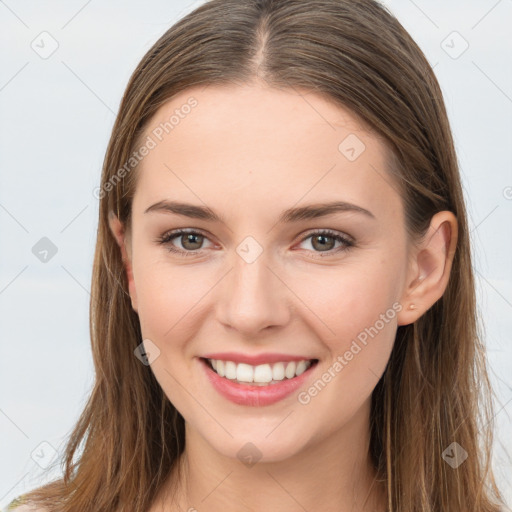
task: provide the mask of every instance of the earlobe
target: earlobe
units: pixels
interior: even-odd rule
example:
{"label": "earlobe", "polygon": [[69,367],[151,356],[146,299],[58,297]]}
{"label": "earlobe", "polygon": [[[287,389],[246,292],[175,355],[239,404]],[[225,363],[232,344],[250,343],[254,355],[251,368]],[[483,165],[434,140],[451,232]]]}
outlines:
{"label": "earlobe", "polygon": [[136,293],[131,262],[131,258],[126,248],[127,242],[126,232],[124,224],[117,217],[114,212],[110,212],[109,217],[109,227],[121,251],[121,256],[126,273],[131,300],[133,309],[137,312],[137,304]]}
{"label": "earlobe", "polygon": [[442,211],[433,216],[429,229],[423,240],[414,250],[415,255],[408,276],[408,285],[403,293],[401,303],[403,307],[398,316],[398,325],[407,325],[414,322],[420,317],[435,303],[442,297],[448,284],[457,242],[458,227],[455,215],[449,211]]}

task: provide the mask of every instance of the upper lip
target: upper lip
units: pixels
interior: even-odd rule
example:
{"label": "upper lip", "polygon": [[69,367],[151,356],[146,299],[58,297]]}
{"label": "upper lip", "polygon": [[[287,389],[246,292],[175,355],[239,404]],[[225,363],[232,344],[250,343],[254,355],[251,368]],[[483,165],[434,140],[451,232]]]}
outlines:
{"label": "upper lip", "polygon": [[201,356],[206,359],[211,359],[228,361],[232,361],[236,363],[245,363],[254,366],[267,363],[284,362],[316,359],[306,356],[299,355],[298,356],[280,353],[262,353],[257,355],[253,355],[231,352],[223,352],[221,353],[212,353]]}

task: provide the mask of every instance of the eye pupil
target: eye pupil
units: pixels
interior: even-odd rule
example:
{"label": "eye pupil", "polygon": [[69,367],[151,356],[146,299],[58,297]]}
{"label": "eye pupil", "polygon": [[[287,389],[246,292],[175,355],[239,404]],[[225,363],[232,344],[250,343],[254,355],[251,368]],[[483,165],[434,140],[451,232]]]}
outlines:
{"label": "eye pupil", "polygon": [[[182,236],[182,239],[183,247],[193,250],[200,248],[202,235],[190,233]],[[192,244],[196,243],[199,247],[187,247],[185,243],[189,243],[190,241]],[[194,242],[194,238],[195,239],[199,237],[200,238],[199,242]]]}
{"label": "eye pupil", "polygon": [[[319,248],[323,250],[331,250],[334,246],[334,239],[332,236],[326,235],[318,235],[314,237],[313,238],[312,243],[315,248],[315,242],[320,241],[320,244]],[[325,238],[333,240],[332,244],[326,248]]]}

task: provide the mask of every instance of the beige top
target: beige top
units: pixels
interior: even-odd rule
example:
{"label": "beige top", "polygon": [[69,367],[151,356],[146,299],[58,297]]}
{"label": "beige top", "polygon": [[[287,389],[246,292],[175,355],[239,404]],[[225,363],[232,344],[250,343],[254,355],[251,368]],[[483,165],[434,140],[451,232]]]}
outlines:
{"label": "beige top", "polygon": [[7,506],[8,507],[0,512],[47,512],[46,509],[41,507],[37,508],[35,505],[27,503],[25,497],[27,495],[20,495],[20,496],[11,501]]}

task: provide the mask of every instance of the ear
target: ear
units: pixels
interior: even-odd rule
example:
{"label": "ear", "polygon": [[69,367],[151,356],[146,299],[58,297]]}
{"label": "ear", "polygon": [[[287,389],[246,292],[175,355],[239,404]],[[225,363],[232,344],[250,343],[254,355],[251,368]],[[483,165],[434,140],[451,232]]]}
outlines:
{"label": "ear", "polygon": [[120,247],[123,264],[125,268],[132,305],[135,312],[137,312],[137,298],[133,275],[131,256],[131,245],[126,232],[125,226],[117,217],[114,212],[110,212],[109,217],[109,225],[119,247]]}
{"label": "ear", "polygon": [[[449,281],[450,273],[457,244],[458,230],[457,218],[451,211],[442,211],[433,216],[427,233],[420,243],[414,247],[410,261],[409,269],[405,288],[400,302],[403,306],[397,317],[398,325],[407,325],[412,323],[420,317],[434,304],[442,297]],[[414,303],[414,310],[408,307]]]}

